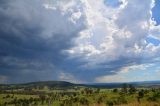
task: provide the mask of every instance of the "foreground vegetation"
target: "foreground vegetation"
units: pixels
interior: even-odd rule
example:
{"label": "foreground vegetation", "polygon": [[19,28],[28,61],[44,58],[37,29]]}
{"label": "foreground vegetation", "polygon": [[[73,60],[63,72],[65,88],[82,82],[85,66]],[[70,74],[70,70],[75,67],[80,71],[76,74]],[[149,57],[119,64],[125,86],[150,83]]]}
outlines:
{"label": "foreground vegetation", "polygon": [[160,106],[160,88],[136,88],[132,85],[124,84],[119,88],[114,88],[110,89],[106,88],[99,88],[93,87],[79,86],[65,87],[67,88],[57,87],[41,86],[17,87],[16,85],[7,87],[8,88],[1,86],[0,89],[0,106]]}

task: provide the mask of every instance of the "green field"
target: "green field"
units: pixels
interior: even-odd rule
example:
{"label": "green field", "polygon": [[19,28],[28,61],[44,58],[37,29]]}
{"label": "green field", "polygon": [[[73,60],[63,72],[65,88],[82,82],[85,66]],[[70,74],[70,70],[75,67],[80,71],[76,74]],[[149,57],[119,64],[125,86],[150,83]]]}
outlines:
{"label": "green field", "polygon": [[0,95],[0,106],[160,106],[160,89],[158,88],[135,88],[134,86],[128,85],[123,86],[120,88],[98,88],[94,87],[78,86],[74,86],[63,88],[65,87],[51,87],[45,86],[37,87],[29,86],[17,87],[16,85],[12,85],[12,86],[5,87],[1,86]]}

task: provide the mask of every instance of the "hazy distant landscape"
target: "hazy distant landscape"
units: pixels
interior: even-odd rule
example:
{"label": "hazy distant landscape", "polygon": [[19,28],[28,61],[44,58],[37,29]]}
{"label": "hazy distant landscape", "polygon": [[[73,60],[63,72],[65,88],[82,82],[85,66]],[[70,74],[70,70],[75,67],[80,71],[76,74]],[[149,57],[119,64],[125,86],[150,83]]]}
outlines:
{"label": "hazy distant landscape", "polygon": [[37,82],[21,84],[6,84],[0,85],[0,106],[160,106],[160,81],[141,82],[123,83],[119,83],[87,84],[75,84],[67,82],[61,81],[45,81],[43,82]]}

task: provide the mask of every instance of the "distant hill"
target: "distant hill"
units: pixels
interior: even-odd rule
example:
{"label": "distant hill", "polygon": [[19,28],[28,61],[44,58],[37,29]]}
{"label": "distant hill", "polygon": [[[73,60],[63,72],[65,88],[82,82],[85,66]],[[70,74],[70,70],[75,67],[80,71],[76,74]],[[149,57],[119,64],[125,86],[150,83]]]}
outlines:
{"label": "distant hill", "polygon": [[[122,83],[97,83],[83,84],[76,84],[64,81],[40,81],[38,82],[33,82],[21,84],[2,84],[0,85],[0,89],[15,89],[20,88],[18,89],[23,88],[42,88],[46,86],[50,88],[60,88],[62,89],[76,87],[80,86],[89,87],[104,88],[118,88],[123,86],[121,85],[125,83],[126,82]],[[150,88],[154,87],[153,88],[157,87],[160,88],[160,81],[144,81],[142,82],[128,82],[125,84],[131,84],[135,86],[136,87],[143,87]]]}
{"label": "distant hill", "polygon": [[29,88],[44,88],[46,86],[50,88],[62,88],[60,89],[64,88],[62,89],[67,88],[69,88],[77,86],[84,86],[81,84],[74,84],[69,82],[63,81],[40,81],[38,82],[33,82],[21,84],[0,84],[0,88],[3,89],[14,89]]}
{"label": "distant hill", "polygon": [[69,87],[77,85],[69,82],[63,81],[41,81],[39,82],[33,82],[22,84],[20,85],[29,86],[42,86],[55,87]]}

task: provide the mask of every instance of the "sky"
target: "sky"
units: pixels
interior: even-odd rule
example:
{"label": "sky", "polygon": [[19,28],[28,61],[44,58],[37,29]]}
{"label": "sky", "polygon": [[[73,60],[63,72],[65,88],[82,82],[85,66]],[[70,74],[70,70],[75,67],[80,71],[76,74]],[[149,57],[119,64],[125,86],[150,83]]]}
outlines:
{"label": "sky", "polygon": [[47,81],[54,80],[67,81],[75,83],[97,83],[120,82],[149,81],[160,80],[160,11],[160,0],[13,0],[0,0],[0,83],[22,83],[36,81]]}

